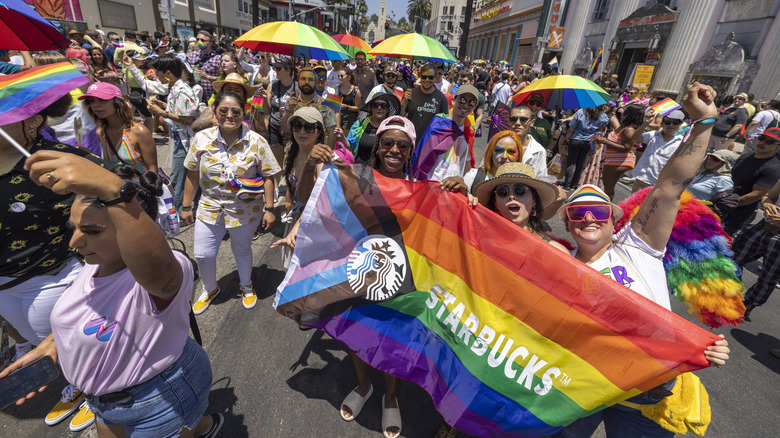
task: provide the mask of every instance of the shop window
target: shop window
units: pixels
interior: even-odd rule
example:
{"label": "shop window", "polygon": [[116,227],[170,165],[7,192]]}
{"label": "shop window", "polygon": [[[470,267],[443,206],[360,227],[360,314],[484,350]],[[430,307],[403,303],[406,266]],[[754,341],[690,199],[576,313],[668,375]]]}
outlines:
{"label": "shop window", "polygon": [[98,6],[101,19],[101,24],[106,27],[110,27],[122,29],[138,29],[137,24],[134,6],[106,0],[98,0]]}
{"label": "shop window", "polygon": [[600,21],[607,19],[609,10],[610,0],[596,0],[594,8],[591,19],[591,22]]}
{"label": "shop window", "polygon": [[194,0],[194,4],[196,8],[204,12],[216,14],[215,0]]}

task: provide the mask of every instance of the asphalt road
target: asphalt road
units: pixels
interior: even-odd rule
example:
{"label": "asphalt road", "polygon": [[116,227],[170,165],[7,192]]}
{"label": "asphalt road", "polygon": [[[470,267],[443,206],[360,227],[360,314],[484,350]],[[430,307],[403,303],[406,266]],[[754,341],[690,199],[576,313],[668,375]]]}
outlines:
{"label": "asphalt road", "polygon": [[[222,243],[218,267],[219,283],[223,291],[207,312],[197,317],[206,350],[211,360],[214,375],[208,413],[221,412],[227,417],[220,437],[352,437],[381,436],[381,397],[384,385],[382,377],[377,371],[372,376],[375,392],[355,422],[345,422],[339,416],[338,407],[345,396],[357,384],[345,347],[318,331],[300,331],[294,322],[277,314],[271,306],[276,287],[283,279],[284,271],[279,268],[280,253],[278,249],[269,250],[267,246],[282,235],[282,226],[276,226],[253,244],[254,260],[253,281],[259,297],[258,306],[246,311],[237,295],[239,283],[228,241]],[[715,331],[726,335],[732,350],[731,360],[722,368],[697,371],[708,391],[712,408],[712,422],[707,432],[708,437],[776,437],[780,414],[780,360],[769,353],[769,348],[780,348],[780,322],[776,316],[780,308],[780,294],[775,294],[767,304],[752,313],[753,322]],[[97,437],[94,426],[79,433],[69,432],[67,421],[53,427],[46,426],[42,419],[59,398],[64,381],[61,377],[49,389],[21,407],[12,406],[0,412],[0,438]],[[433,437],[443,422],[427,394],[413,383],[401,382],[399,400],[404,424],[402,432],[403,437]],[[755,281],[756,263],[745,271],[744,280],[748,286]],[[192,226],[179,235],[191,251],[192,245]],[[558,235],[566,236],[561,222],[554,218],[549,224]],[[693,321],[684,306],[673,300],[674,311]],[[484,137],[477,139],[475,154],[480,157],[486,141]],[[619,184],[617,190],[618,201],[628,195],[628,188]],[[593,436],[604,437],[603,429]]]}

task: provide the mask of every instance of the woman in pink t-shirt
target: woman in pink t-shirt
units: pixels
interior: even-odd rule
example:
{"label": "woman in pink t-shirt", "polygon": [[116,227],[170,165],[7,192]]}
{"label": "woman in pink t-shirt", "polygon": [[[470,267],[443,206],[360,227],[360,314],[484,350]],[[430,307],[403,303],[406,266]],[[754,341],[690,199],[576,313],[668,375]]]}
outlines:
{"label": "woman in pink t-shirt", "polygon": [[221,415],[205,416],[212,377],[209,360],[204,350],[188,336],[189,301],[193,283],[193,270],[186,256],[172,251],[154,220],[157,210],[156,196],[162,195],[160,176],[153,172],[145,172],[138,183],[131,181],[134,172],[130,166],[118,166],[113,173],[83,158],[54,151],[39,151],[25,162],[31,180],[60,194],[76,193],[68,224],[74,229],[70,243],[85,259],[86,265],[58,301],[51,314],[52,332],[38,347],[1,373],[0,378],[46,354],[59,361],[65,378],[85,393],[88,406],[96,414],[98,435],[104,437],[143,435],[161,437],[213,436],[224,421]]}

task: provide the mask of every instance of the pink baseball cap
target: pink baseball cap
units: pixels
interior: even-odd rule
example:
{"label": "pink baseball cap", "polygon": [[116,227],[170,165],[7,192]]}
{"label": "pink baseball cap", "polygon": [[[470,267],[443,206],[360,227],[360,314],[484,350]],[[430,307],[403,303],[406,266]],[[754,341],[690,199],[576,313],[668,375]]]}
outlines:
{"label": "pink baseball cap", "polygon": [[89,97],[95,97],[102,100],[109,100],[115,97],[120,99],[124,98],[119,88],[112,84],[105,82],[95,82],[88,87],[87,92],[78,98],[79,100],[83,100]]}
{"label": "pink baseball cap", "polygon": [[416,144],[416,137],[415,128],[411,121],[404,117],[396,115],[387,118],[381,122],[376,134],[378,136],[387,130],[397,129],[405,133],[413,144]]}

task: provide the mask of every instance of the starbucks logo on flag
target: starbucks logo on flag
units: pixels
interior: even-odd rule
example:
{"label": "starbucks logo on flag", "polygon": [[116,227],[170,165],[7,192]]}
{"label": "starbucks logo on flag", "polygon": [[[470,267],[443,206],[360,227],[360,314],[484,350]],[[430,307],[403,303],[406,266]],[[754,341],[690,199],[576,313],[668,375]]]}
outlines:
{"label": "starbucks logo on flag", "polygon": [[381,301],[393,297],[399,290],[406,275],[407,268],[403,250],[396,241],[385,236],[379,235],[369,235],[359,241],[348,257],[347,274],[350,286],[356,295],[365,293],[367,299],[374,301]]}

